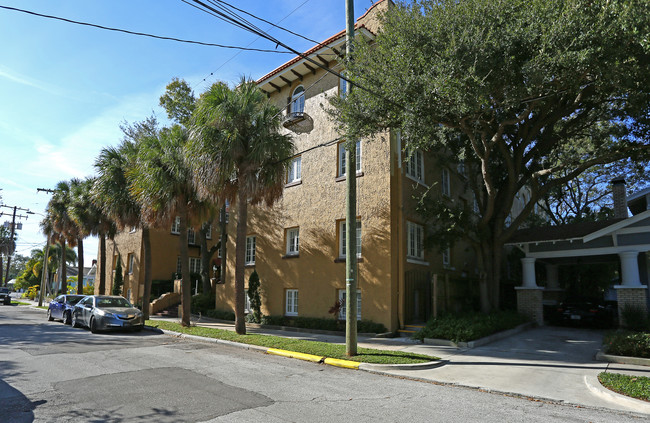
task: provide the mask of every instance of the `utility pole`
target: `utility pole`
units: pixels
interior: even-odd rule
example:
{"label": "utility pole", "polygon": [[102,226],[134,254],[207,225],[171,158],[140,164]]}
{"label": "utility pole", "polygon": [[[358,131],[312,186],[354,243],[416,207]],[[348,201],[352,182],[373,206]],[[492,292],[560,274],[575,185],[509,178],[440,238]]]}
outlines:
{"label": "utility pole", "polygon": [[43,268],[42,273],[40,290],[39,295],[39,301],[38,305],[40,308],[43,304],[44,293],[46,288],[46,283],[48,275],[48,267],[50,243],[50,234],[46,234],[47,238],[45,251]]}
{"label": "utility pole", "polygon": [[[346,313],[346,356],[357,356],[357,241],[356,236],[357,230],[356,207],[356,140],[348,134],[346,142],[346,186],[347,190],[346,211],[346,297],[345,301]],[[348,61],[352,59],[352,54],[354,35],[354,0],[346,0],[346,57]],[[346,84],[351,91],[351,84]]]}
{"label": "utility pole", "polygon": [[7,253],[7,257],[6,270],[4,280],[4,286],[7,286],[10,267],[11,256],[13,255],[13,245],[15,233],[16,223],[16,217],[28,219],[28,216],[16,215],[17,210],[25,211],[26,213],[30,214],[32,213],[29,209],[21,208],[16,206],[12,206],[14,207],[3,205],[2,207],[13,209],[11,225],[11,229],[8,248]]}

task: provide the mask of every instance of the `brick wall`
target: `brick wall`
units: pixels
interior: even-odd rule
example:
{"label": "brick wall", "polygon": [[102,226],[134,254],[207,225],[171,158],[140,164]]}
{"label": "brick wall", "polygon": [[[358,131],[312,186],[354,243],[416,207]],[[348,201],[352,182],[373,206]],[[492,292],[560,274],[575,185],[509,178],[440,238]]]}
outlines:
{"label": "brick wall", "polygon": [[647,316],[648,311],[647,304],[647,286],[642,288],[617,288],[619,325],[625,325],[622,316],[622,311],[627,307],[629,307],[642,310]]}
{"label": "brick wall", "polygon": [[539,325],[543,325],[543,305],[542,301],[543,295],[543,289],[537,288],[532,289],[528,288],[517,287],[517,308],[519,313],[529,317]]}

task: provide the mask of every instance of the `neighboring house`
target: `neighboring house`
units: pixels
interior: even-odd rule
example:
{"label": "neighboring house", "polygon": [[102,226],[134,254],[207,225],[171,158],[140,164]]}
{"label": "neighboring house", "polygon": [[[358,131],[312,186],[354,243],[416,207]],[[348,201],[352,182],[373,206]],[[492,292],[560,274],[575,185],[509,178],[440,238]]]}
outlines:
{"label": "neighboring house", "polygon": [[[650,297],[648,293],[648,286],[650,278],[650,265],[647,252],[650,251],[650,188],[645,189],[626,198],[625,182],[623,178],[617,178],[612,181],[614,202],[614,218],[609,220],[523,229],[516,231],[508,244],[521,248],[525,255],[522,259],[523,281],[522,286],[516,288],[519,311],[532,317],[539,323],[543,323],[543,305],[556,303],[563,300],[571,300],[560,286],[558,278],[560,266],[573,265],[579,262],[620,262],[620,283],[614,287],[618,302],[619,322],[623,323],[622,312],[626,307],[636,308],[647,314],[650,307]],[[536,262],[546,266],[545,287],[537,285]],[[632,211],[632,216],[628,216],[628,209]]]}
{"label": "neighboring house", "polygon": [[[105,293],[111,293],[114,280],[114,274],[118,256],[120,256],[123,275],[123,282],[122,295],[134,303],[141,303],[144,292],[144,255],[142,230],[138,228],[132,228],[116,235],[113,240],[106,240],[107,259],[106,264],[106,288]],[[152,250],[152,280],[172,281],[181,275],[181,264],[179,250],[179,220],[178,217],[169,229],[150,229],[150,239]],[[186,236],[188,241],[190,273],[197,274],[200,270],[200,247],[194,230],[190,228]],[[208,248],[218,241],[217,231],[219,222],[215,222],[211,227],[207,235]],[[98,276],[102,271],[99,261],[96,266],[95,294],[100,294]],[[211,263],[218,266],[220,262],[216,252]],[[211,271],[210,276],[214,276]]]}
{"label": "neighboring house", "polygon": [[[257,84],[284,113],[287,130],[303,127],[293,134],[297,155],[291,159],[283,196],[272,208],[262,206],[250,207],[246,248],[246,284],[253,269],[259,273],[262,293],[262,312],[267,315],[301,316],[327,318],[344,318],[343,314],[333,316],[327,313],[345,294],[345,229],[346,179],[351,171],[345,168],[344,143],[324,108],[329,107],[328,98],[345,94],[346,83],[299,56],[258,79]],[[425,321],[432,313],[431,282],[435,273],[440,279],[476,277],[476,270],[471,253],[462,245],[443,251],[425,251],[423,243],[426,229],[421,217],[416,213],[414,196],[430,188],[434,195],[446,195],[458,201],[472,201],[471,194],[466,195],[457,171],[438,167],[429,156],[421,151],[405,152],[397,132],[391,130],[357,142],[357,168],[351,170],[357,179],[357,195],[358,317],[382,323],[392,332],[408,323]],[[217,287],[217,307],[234,308],[234,287],[236,211],[232,211],[229,233],[225,284]],[[304,54],[338,72],[344,71],[335,59],[345,50],[345,31],[341,31]],[[357,36],[372,38],[378,29],[378,15],[390,5],[389,1],[376,2],[357,22]]]}

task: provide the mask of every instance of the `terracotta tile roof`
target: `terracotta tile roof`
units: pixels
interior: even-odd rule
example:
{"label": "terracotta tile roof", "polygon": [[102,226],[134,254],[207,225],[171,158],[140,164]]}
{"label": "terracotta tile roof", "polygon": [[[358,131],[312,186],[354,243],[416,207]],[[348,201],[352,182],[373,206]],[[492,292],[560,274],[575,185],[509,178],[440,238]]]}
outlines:
{"label": "terracotta tile roof", "polygon": [[603,221],[589,222],[584,222],[572,224],[538,227],[521,229],[516,231],[507,243],[512,244],[535,242],[552,241],[581,238],[585,236],[614,224],[624,219],[619,218],[617,219],[611,219]]}

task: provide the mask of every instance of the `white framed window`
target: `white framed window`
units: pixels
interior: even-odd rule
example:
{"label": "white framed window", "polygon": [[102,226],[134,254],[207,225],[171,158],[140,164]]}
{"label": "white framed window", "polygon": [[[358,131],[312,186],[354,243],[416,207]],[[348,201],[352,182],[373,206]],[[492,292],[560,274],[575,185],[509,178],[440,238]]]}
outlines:
{"label": "white framed window", "polygon": [[291,99],[290,112],[293,113],[303,113],[305,104],[305,90],[303,86],[298,86],[293,92]]}
{"label": "white framed window", "polygon": [[212,225],[213,224],[210,223],[206,224],[205,238],[209,240],[213,239],[212,238]]}
{"label": "white framed window", "polygon": [[298,316],[298,289],[287,289],[286,292],[285,311],[285,315],[290,316]]}
{"label": "white framed window", "polygon": [[408,257],[420,260],[424,260],[424,226],[411,222],[407,222],[407,255]]}
{"label": "white framed window", "polygon": [[[340,220],[338,224],[339,234],[339,257],[342,258],[346,257],[346,235],[347,237],[346,228],[346,220]],[[356,244],[357,253],[357,257],[361,257],[362,247],[361,249],[362,231],[362,225],[360,220],[357,220],[356,237],[357,246]]]}
{"label": "white framed window", "polygon": [[255,263],[256,247],[256,236],[248,236],[246,239],[246,248],[245,261],[245,265],[254,265]]}
{"label": "white framed window", "polygon": [[[346,166],[347,166],[346,159],[347,154],[346,146],[346,142],[344,141],[338,144],[338,176],[340,177],[345,176],[347,171]],[[361,142],[360,140],[356,142],[356,172],[359,173],[361,172],[362,154]]]}
{"label": "white framed window", "polygon": [[200,262],[200,258],[193,257],[189,257],[189,265],[190,273],[200,273],[201,264]]}
{"label": "white framed window", "polygon": [[286,230],[286,255],[299,255],[299,228],[291,228]]}
{"label": "white framed window", "polygon": [[289,166],[287,177],[287,183],[297,182],[301,180],[301,155],[292,160]]}
{"label": "white framed window", "polygon": [[442,261],[444,266],[449,266],[450,264],[451,259],[450,258],[450,247],[446,247],[442,252]]}
{"label": "white framed window", "polygon": [[127,261],[128,259],[128,274],[133,274],[134,270],[134,260],[135,258],[133,253],[129,253],[128,256]]}
{"label": "white framed window", "polygon": [[407,176],[412,179],[420,183],[424,183],[424,167],[423,154],[421,150],[415,149],[409,156],[406,161],[405,171]]}
{"label": "white framed window", "polygon": [[450,174],[448,169],[443,168],[442,171],[441,182],[441,186],[442,194],[446,196],[451,196],[450,181]]}
{"label": "white framed window", "polygon": [[[338,297],[341,307],[339,313],[339,320],[346,320],[346,289],[338,289]],[[361,291],[357,289],[357,320],[361,320]]]}
{"label": "white framed window", "polygon": [[195,232],[193,228],[188,228],[188,244],[195,244],[196,239]]}
{"label": "white framed window", "polygon": [[178,216],[176,216],[171,228],[171,233],[174,234],[180,234],[180,217]]}
{"label": "white framed window", "polygon": [[341,78],[339,78],[339,96],[344,99],[347,95],[349,90],[348,89],[348,81],[344,78],[346,77],[346,73],[347,72],[344,71],[340,72]]}

